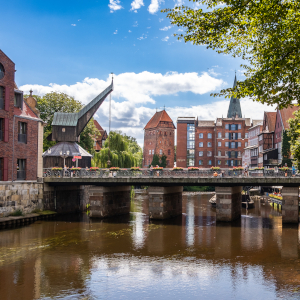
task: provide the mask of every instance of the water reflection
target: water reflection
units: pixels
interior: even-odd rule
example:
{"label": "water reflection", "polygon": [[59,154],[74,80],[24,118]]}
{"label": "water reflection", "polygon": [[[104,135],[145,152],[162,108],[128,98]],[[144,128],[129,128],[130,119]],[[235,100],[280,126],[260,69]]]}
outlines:
{"label": "water reflection", "polygon": [[183,199],[183,213],[180,217],[165,221],[149,221],[147,207],[147,198],[140,198],[132,202],[130,215],[117,218],[101,220],[91,220],[85,215],[67,216],[61,217],[54,221],[40,221],[25,227],[0,232],[0,283],[1,299],[114,299],[118,298],[127,299],[156,298],[160,299],[187,298],[232,299],[275,298],[300,299],[299,229],[291,226],[282,227],[280,210],[273,208],[267,204],[256,203],[255,208],[247,211],[242,209],[242,219],[230,224],[216,224],[215,211],[208,202],[209,195],[185,195]]}

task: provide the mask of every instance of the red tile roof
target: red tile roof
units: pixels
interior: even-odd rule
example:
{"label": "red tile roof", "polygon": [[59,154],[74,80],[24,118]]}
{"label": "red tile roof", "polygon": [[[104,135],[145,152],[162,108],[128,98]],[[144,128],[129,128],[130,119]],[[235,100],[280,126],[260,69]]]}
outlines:
{"label": "red tile roof", "polygon": [[293,114],[293,113],[299,109],[299,106],[294,106],[295,105],[291,106],[287,107],[289,108],[285,108],[281,110],[280,111],[281,116],[284,128],[284,129],[288,129],[289,127],[289,123],[287,122],[289,119],[294,117]]}
{"label": "red tile roof", "polygon": [[33,119],[40,120],[40,119],[31,109],[25,101],[23,101],[23,110],[19,109],[21,108],[14,107],[14,114],[22,117],[28,117]]}
{"label": "red tile roof", "polygon": [[269,132],[271,132],[275,130],[276,118],[276,114],[278,113],[274,112],[265,112],[265,116],[267,120],[268,128]]}
{"label": "red tile roof", "polygon": [[96,128],[100,131],[104,131],[100,124],[99,124],[97,120],[94,119],[94,124]]}
{"label": "red tile roof", "polygon": [[160,122],[171,122],[174,128],[176,128],[175,127],[172,120],[169,116],[165,110],[159,112],[158,113],[157,111],[147,124],[144,129],[154,128],[158,127]]}

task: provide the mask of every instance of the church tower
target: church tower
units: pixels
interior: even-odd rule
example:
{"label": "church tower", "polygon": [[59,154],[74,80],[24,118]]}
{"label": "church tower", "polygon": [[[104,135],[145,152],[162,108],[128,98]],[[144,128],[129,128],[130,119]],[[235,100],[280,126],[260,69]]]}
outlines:
{"label": "church tower", "polygon": [[[230,100],[229,108],[228,111],[227,118],[242,118],[241,108],[240,104],[240,100],[238,98],[234,98],[233,95]],[[237,83],[236,75],[235,74],[234,85],[233,83],[233,88],[236,87]]]}

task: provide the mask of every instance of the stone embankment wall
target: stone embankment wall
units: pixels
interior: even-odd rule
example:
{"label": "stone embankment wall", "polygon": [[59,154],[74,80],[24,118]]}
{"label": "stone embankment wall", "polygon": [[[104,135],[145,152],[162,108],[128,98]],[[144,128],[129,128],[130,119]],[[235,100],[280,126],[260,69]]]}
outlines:
{"label": "stone embankment wall", "polygon": [[4,217],[9,215],[17,210],[21,210],[25,214],[30,213],[36,209],[43,209],[43,184],[35,181],[31,181],[21,182],[22,181],[11,182],[7,181],[5,182],[1,181],[0,184],[0,217]]}

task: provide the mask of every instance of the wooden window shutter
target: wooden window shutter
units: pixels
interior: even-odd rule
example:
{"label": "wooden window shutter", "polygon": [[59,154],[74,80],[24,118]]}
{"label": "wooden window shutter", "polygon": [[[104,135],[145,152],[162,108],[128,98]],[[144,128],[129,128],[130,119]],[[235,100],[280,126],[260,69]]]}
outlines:
{"label": "wooden window shutter", "polygon": [[4,181],[8,181],[8,158],[6,157],[4,158],[3,159],[3,179]]}
{"label": "wooden window shutter", "polygon": [[9,120],[10,119],[6,118],[4,120],[4,142],[8,142],[9,140]]}
{"label": "wooden window shutter", "polygon": [[9,96],[9,88],[7,87],[5,87],[5,104],[4,109],[7,111],[9,111],[9,103],[10,105],[9,101],[10,103],[9,99],[10,101]]}

